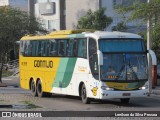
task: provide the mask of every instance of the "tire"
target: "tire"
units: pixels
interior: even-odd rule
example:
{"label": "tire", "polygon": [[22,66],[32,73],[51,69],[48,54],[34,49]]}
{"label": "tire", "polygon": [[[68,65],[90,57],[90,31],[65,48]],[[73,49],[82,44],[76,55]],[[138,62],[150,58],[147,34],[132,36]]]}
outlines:
{"label": "tire", "polygon": [[81,90],[81,98],[83,103],[86,104],[90,104],[91,100],[91,99],[87,97],[87,94],[85,85],[83,83]]}
{"label": "tire", "polygon": [[33,80],[32,80],[30,84],[30,89],[32,93],[33,96],[37,97],[38,96],[36,88],[36,86]]}
{"label": "tire", "polygon": [[124,98],[120,99],[121,101],[121,103],[126,104],[128,104],[130,100],[130,98]]}
{"label": "tire", "polygon": [[44,91],[43,93],[42,86],[40,79],[37,83],[36,87],[37,91],[38,97],[46,97],[46,93]]}
{"label": "tire", "polygon": [[51,97],[52,95],[52,93],[50,93],[46,92],[45,95],[45,97]]}

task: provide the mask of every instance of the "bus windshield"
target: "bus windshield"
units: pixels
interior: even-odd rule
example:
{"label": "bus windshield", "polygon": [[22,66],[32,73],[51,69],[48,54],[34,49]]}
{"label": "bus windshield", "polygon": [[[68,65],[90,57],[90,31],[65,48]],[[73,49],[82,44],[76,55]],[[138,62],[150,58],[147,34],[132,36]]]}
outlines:
{"label": "bus windshield", "polygon": [[104,39],[99,41],[99,48],[101,52],[102,50],[103,56],[103,66],[101,66],[101,79],[107,81],[132,81],[147,80],[148,73],[147,72],[147,59],[144,45],[143,41],[139,39],[140,40],[129,40],[123,39],[125,40],[120,39],[120,40],[113,39],[113,40]]}

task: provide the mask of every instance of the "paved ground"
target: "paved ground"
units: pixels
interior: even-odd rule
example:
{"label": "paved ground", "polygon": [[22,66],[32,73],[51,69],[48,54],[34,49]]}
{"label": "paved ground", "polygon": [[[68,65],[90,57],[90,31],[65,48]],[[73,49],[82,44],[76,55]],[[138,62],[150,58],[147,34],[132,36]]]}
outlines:
{"label": "paved ground", "polygon": [[[83,104],[80,99],[81,98],[68,96],[60,95],[53,95],[53,96],[49,98],[45,98],[33,97],[31,94],[31,92],[23,89],[19,88],[19,80],[15,77],[12,77],[8,78],[4,78],[2,82],[8,85],[8,87],[0,87],[0,111],[16,111],[58,111],[107,111],[135,111],[160,111],[160,87],[158,86],[153,90],[153,94],[149,97],[145,98],[135,98],[131,99],[130,103],[126,105],[120,103],[120,101],[118,100],[95,101],[90,104]],[[132,118],[130,118],[118,118],[118,120],[128,120]],[[135,120],[139,119],[139,120],[143,120],[143,118],[140,119],[138,116],[138,118],[135,118]],[[60,120],[65,118],[57,118],[56,116],[56,119]],[[87,119],[83,117],[78,119]],[[149,118],[145,118],[145,120],[149,120]],[[66,120],[70,119],[65,117]],[[106,118],[100,118],[103,119],[108,119]],[[94,117],[96,119],[100,119],[95,117]],[[50,119],[52,118],[46,118],[48,119],[46,120]],[[93,119],[91,118],[86,118],[89,119]],[[112,118],[107,118],[110,119]],[[158,118],[153,118],[156,119]]]}

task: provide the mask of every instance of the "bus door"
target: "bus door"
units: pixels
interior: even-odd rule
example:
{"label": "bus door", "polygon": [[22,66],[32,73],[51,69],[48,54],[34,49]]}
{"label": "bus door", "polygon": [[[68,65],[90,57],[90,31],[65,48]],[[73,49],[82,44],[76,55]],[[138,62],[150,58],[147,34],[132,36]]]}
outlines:
{"label": "bus door", "polygon": [[99,91],[100,93],[99,86],[99,72],[98,63],[97,48],[97,44],[96,40],[95,40],[91,38],[89,40],[89,59],[90,71],[89,78],[91,82],[90,83],[91,88],[90,86],[90,88],[92,93],[90,94],[96,98],[99,98]]}

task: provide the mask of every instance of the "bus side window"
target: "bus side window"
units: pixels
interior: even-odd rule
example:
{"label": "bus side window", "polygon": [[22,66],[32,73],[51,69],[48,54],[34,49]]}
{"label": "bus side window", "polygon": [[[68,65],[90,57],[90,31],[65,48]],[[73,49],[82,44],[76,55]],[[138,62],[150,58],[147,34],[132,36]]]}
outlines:
{"label": "bus side window", "polygon": [[87,56],[87,40],[85,39],[79,39],[78,42],[78,57],[86,58]]}
{"label": "bus side window", "polygon": [[36,41],[30,41],[31,49],[31,56],[36,56]]}
{"label": "bus side window", "polygon": [[42,52],[41,48],[42,44],[41,46],[42,42],[42,41],[37,42],[39,43],[38,46],[38,56],[42,56]]}
{"label": "bus side window", "polygon": [[50,43],[50,51],[48,52],[50,52],[49,56],[57,56],[57,47],[58,49],[57,45],[58,47],[57,40],[51,40]]}
{"label": "bus side window", "polygon": [[50,55],[50,51],[51,45],[49,40],[47,40],[46,47],[46,56],[49,56]]}
{"label": "bus side window", "polygon": [[91,38],[89,40],[89,60],[90,68],[92,73],[96,80],[97,78],[98,80],[98,63],[97,48],[97,44],[95,40]]}
{"label": "bus side window", "polygon": [[30,41],[25,41],[24,50],[24,54],[25,56],[29,56],[30,54]]}
{"label": "bus side window", "polygon": [[66,56],[67,46],[67,40],[59,40],[58,43],[58,56]]}
{"label": "bus side window", "polygon": [[23,57],[24,55],[24,48],[25,44],[24,46],[25,41],[20,41],[20,53]]}
{"label": "bus side window", "polygon": [[36,40],[35,43],[35,56],[38,56],[39,54],[39,45],[40,41]]}
{"label": "bus side window", "polygon": [[70,39],[68,43],[68,56],[72,56],[73,58],[73,48],[74,40],[72,39]]}
{"label": "bus side window", "polygon": [[76,57],[78,56],[78,40],[74,40],[73,46],[73,50],[72,53],[73,51],[73,56]]}
{"label": "bus side window", "polygon": [[44,40],[42,43],[42,56],[47,56],[47,44],[48,40]]}

